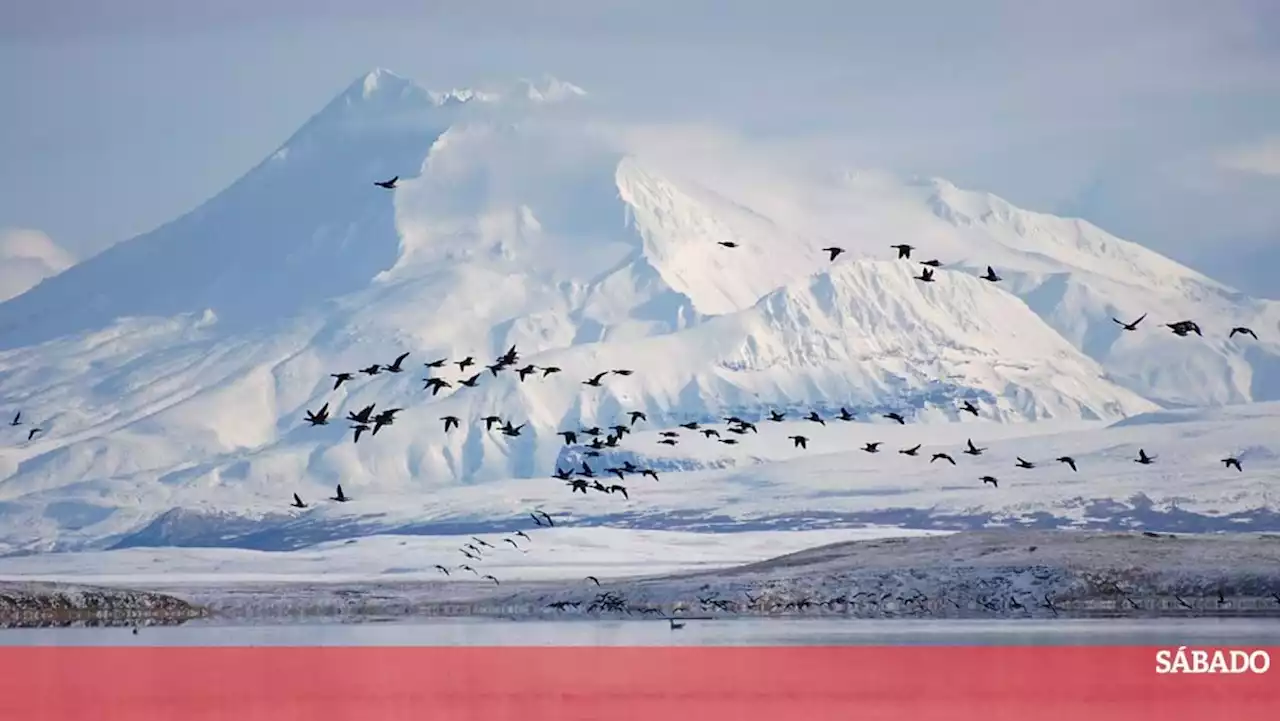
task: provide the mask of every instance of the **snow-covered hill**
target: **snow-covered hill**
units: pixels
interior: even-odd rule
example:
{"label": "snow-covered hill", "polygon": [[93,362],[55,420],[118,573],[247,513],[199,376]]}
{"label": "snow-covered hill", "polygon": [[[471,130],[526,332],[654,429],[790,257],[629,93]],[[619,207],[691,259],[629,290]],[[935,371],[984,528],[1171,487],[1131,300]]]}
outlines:
{"label": "snow-covered hill", "polygon": [[[381,69],[356,81],[259,166],[196,211],[80,263],[0,306],[0,412],[22,412],[26,425],[3,429],[0,464],[0,543],[25,550],[258,538],[245,544],[278,546],[390,524],[406,506],[424,519],[487,497],[491,506],[449,522],[480,523],[515,507],[568,454],[556,431],[622,422],[628,410],[644,411],[649,430],[733,414],[757,418],[767,409],[851,409],[865,418],[896,410],[935,437],[960,419],[956,403],[970,399],[988,422],[1115,420],[1167,406],[1280,400],[1280,304],[1246,298],[1182,266],[1084,223],[1031,213],[936,180],[906,183],[873,173],[839,173],[674,131],[635,132],[593,121],[584,92],[555,80],[486,92],[432,93]],[[390,504],[344,516],[324,507],[308,517],[326,527],[270,531],[292,491],[314,498],[340,482],[354,495]],[[346,422],[305,428],[302,413],[328,403],[336,419],[369,404],[404,408],[395,425],[353,444]],[[562,371],[520,380],[509,369],[492,376],[483,366],[514,344],[525,362]],[[429,371],[455,384],[436,396],[422,389],[423,361],[469,356],[477,366]],[[334,390],[331,374],[389,362],[405,351],[405,372],[358,378]],[[1206,337],[1176,337],[1160,324],[1185,318],[1199,319]],[[525,428],[517,438],[486,430],[479,419],[493,413]],[[718,465],[734,465],[761,452],[752,437]],[[913,279],[928,257],[943,262],[932,285]],[[1151,313],[1136,333],[1124,333],[1110,317],[1128,319]],[[588,387],[583,380],[614,367],[633,370]],[[918,247],[912,259],[897,259],[890,245],[905,242]],[[1226,335],[1233,325],[1251,325],[1261,339]],[[989,264],[1005,279],[996,285],[975,278]],[[446,434],[440,416],[462,418],[462,427]],[[393,175],[401,179],[393,192],[372,185]],[[848,251],[832,262],[822,248],[835,244]],[[479,372],[477,388],[457,387],[458,380]]]}

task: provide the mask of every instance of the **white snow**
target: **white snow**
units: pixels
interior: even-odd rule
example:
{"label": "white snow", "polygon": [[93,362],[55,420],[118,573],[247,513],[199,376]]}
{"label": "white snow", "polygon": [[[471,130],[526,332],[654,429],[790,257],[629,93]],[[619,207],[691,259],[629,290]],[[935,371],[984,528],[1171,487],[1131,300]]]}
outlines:
{"label": "white snow", "polygon": [[[1070,525],[1187,524],[1204,530],[1276,524],[1269,491],[1280,388],[1280,303],[1254,299],[1084,222],[1034,213],[936,179],[903,181],[870,171],[848,172],[667,128],[630,130],[600,123],[578,101],[586,92],[554,77],[501,89],[430,92],[387,70],[359,78],[259,165],[218,196],[181,218],[78,264],[0,305],[0,417],[22,411],[26,426],[0,428],[0,550],[27,552],[177,544],[279,550],[361,535],[514,529],[533,506],[567,510],[574,523],[685,530],[796,529],[866,524],[956,528],[1003,522]],[[576,494],[548,476],[558,463],[578,462],[555,432],[621,422],[633,408],[649,415],[600,468],[627,458],[662,471],[662,482],[627,479],[633,497]],[[843,405],[865,422],[768,424],[733,447],[699,439],[658,446],[656,431],[733,414],[757,419],[769,408],[829,413]],[[954,469],[892,452],[915,442],[956,451],[968,436],[990,453]],[[367,404],[405,408],[394,425],[354,445],[343,416]],[[439,371],[449,381],[482,372],[479,387],[422,391],[423,361],[469,355],[479,367]],[[563,369],[550,377],[491,376],[482,366],[515,343],[524,363]],[[329,374],[390,361],[407,350],[406,372],[358,379],[334,391]],[[1135,416],[1182,406],[1218,407],[1166,423],[1135,424]],[[478,419],[494,413],[526,427],[518,439],[486,431]],[[328,404],[336,420],[326,428],[305,428],[303,412]],[[1177,338],[1161,324],[1198,319],[1206,336]],[[635,370],[592,389],[581,381],[618,366]],[[932,285],[912,279],[929,257],[943,262]],[[356,500],[341,507],[324,501],[339,481]],[[1044,469],[1014,473],[1013,455],[1048,463]],[[1139,446],[1161,457],[1152,467],[1129,462]],[[286,503],[295,490],[315,506],[292,514]],[[1245,472],[1224,469],[1219,458],[1242,452]],[[1065,452],[1080,460],[1077,475],[1051,461]],[[792,449],[786,435],[811,435],[809,452]],[[912,260],[898,260],[889,245],[917,245]],[[982,408],[981,420],[955,410],[965,398]],[[1226,335],[1234,325],[1250,325],[1261,339]],[[1005,279],[994,285],[976,278],[989,264]],[[872,457],[856,448],[883,439],[887,452]],[[1114,324],[1150,312],[1137,333]],[[463,427],[445,435],[439,417],[461,417]],[[904,428],[879,419],[891,410],[910,419]],[[821,249],[831,244],[847,249],[833,264]],[[1001,477],[999,490],[976,481],[985,472]],[[393,175],[401,179],[393,192],[372,185]]]}

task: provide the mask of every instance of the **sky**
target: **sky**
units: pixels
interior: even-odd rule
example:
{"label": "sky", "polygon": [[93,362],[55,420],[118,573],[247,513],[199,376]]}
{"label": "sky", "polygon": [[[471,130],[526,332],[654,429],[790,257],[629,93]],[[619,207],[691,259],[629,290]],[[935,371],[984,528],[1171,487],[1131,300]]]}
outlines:
{"label": "sky", "polygon": [[1267,262],[1280,259],[1280,4],[1269,0],[987,1],[705,0],[507,0],[346,2],[337,0],[45,0],[0,4],[0,211],[0,233],[40,231],[80,258],[152,228],[198,206],[263,159],[336,94],[373,67],[385,67],[437,90],[551,74],[587,89],[599,103],[634,119],[712,122],[749,135],[767,136],[851,165],[946,178],[962,187],[987,190],[1029,209],[1079,216],[1253,293],[1280,298],[1280,284],[1267,280]]}

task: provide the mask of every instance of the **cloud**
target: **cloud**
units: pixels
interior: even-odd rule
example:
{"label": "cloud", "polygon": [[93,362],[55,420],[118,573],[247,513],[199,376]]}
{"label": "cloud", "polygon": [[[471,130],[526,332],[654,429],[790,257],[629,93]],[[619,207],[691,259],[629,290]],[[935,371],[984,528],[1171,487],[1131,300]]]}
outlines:
{"label": "cloud", "polygon": [[0,303],[25,292],[46,278],[57,274],[74,264],[74,258],[59,246],[46,234],[38,230],[11,228],[0,230]]}
{"label": "cloud", "polygon": [[1227,150],[1217,156],[1217,162],[1223,168],[1233,171],[1268,176],[1280,177],[1280,133],[1252,143]]}

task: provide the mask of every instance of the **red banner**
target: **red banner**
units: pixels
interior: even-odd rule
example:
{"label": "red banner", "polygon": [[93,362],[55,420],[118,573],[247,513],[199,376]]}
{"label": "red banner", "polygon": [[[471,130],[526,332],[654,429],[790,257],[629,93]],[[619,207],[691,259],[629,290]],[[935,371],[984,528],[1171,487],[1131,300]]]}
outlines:
{"label": "red banner", "polygon": [[1237,655],[1193,656],[1194,649],[1127,647],[856,647],[249,647],[0,647],[0,718],[28,721],[197,721],[372,720],[529,721],[697,719],[701,721],[873,720],[916,721],[1098,721],[1191,720],[1272,721],[1280,717],[1280,672],[1268,667],[1280,649],[1237,649]]}

